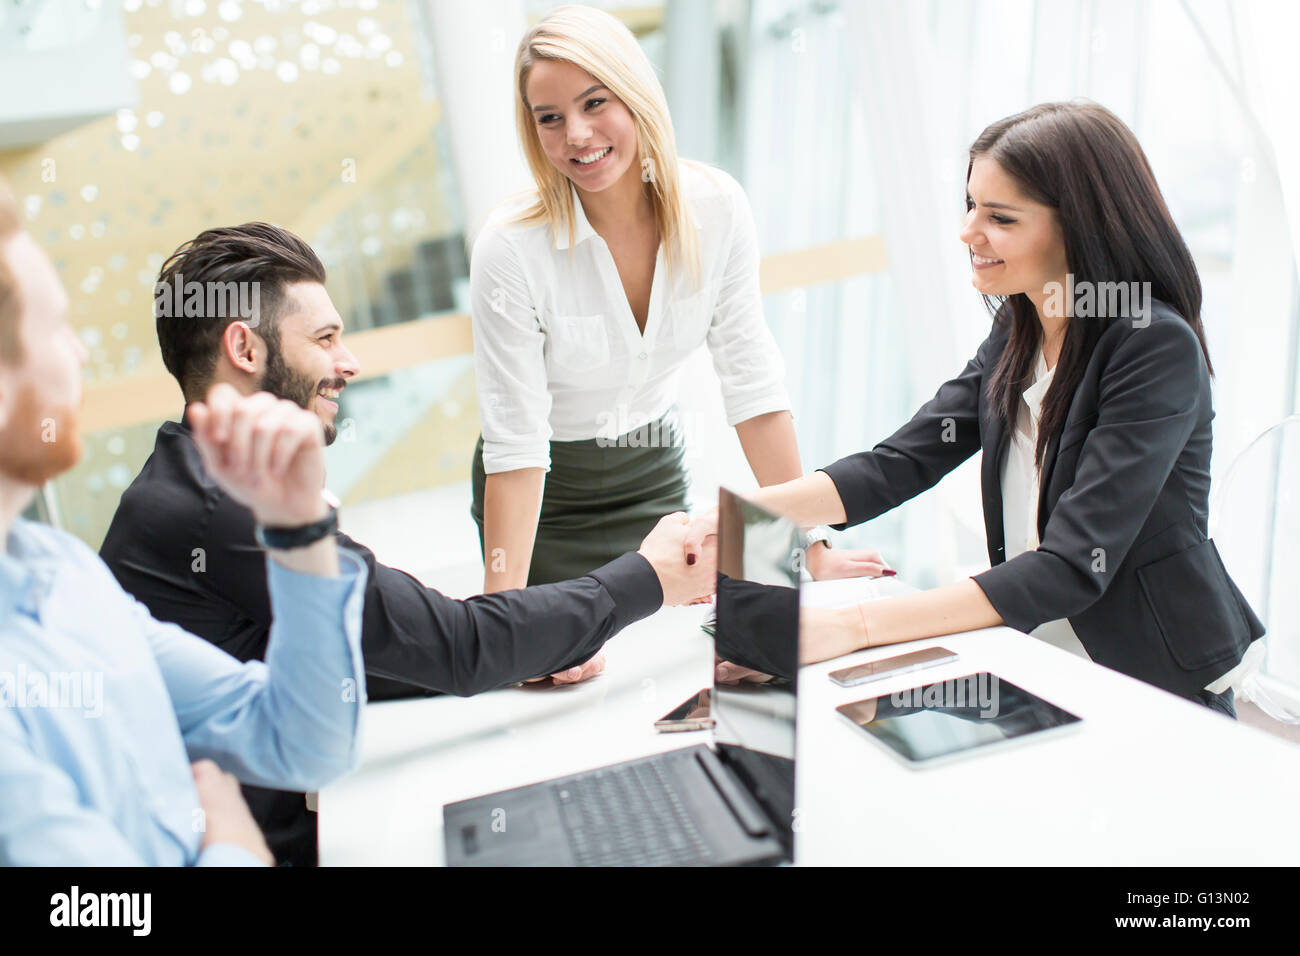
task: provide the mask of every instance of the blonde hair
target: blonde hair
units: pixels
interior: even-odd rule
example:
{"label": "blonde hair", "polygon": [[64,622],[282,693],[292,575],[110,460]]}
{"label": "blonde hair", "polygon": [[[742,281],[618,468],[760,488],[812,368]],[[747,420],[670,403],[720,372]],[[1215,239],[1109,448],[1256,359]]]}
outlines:
{"label": "blonde hair", "polygon": [[[4,257],[0,254],[0,362],[11,364],[23,359],[18,323],[19,311],[19,299],[17,277],[10,268]],[[4,181],[0,179],[0,247],[13,235],[21,231],[22,222],[17,205]]]}
{"label": "blonde hair", "polygon": [[670,274],[678,262],[685,262],[693,283],[698,285],[700,272],[698,239],[682,192],[675,141],[666,98],[653,67],[628,27],[606,12],[586,6],[570,5],[554,9],[524,34],[516,53],[516,115],[519,140],[537,186],[537,197],[515,219],[522,224],[548,223],[557,236],[567,232],[571,250],[575,239],[575,214],[570,179],[553,166],[542,147],[525,89],[530,68],[539,60],[566,61],[586,71],[613,93],[631,112],[637,136],[640,168],[652,202],[656,224]]}

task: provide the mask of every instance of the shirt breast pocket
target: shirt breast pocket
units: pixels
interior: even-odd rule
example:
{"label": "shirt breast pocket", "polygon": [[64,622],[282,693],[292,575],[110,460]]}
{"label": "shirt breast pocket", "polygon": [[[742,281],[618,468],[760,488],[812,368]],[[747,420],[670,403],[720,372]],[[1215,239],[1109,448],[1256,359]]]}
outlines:
{"label": "shirt breast pocket", "polygon": [[675,300],[671,307],[671,316],[673,343],[676,348],[683,351],[692,351],[705,341],[714,314],[716,289],[706,285],[698,291]]}
{"label": "shirt breast pocket", "polygon": [[550,356],[555,365],[566,370],[576,372],[588,372],[608,364],[610,357],[610,348],[604,314],[587,315],[557,315],[552,319],[548,335]]}

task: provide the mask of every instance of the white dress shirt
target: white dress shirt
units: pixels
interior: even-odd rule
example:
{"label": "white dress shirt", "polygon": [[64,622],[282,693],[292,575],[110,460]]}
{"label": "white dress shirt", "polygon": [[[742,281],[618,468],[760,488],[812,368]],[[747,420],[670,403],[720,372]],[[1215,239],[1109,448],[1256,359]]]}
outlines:
{"label": "white dress shirt", "polygon": [[471,304],[485,472],[489,474],[531,467],[549,468],[549,441],[611,439],[659,419],[675,404],[682,365],[706,341],[719,379],[729,426],[758,415],[790,408],[782,359],[762,314],[756,231],[748,202],[739,184],[722,170],[683,161],[679,179],[699,238],[701,283],[693,288],[687,264],[675,261],[673,275],[668,274],[662,246],[658,252],[644,334],[639,331],[609,248],[589,223],[575,190],[575,231],[573,248],[547,224],[521,226],[511,220],[523,206],[516,201],[497,208],[475,243],[471,263]]}
{"label": "white dress shirt", "polygon": [[[1024,391],[1016,425],[1002,466],[1003,526],[1007,561],[1022,552],[1038,549],[1037,517],[1041,475],[1035,463],[1035,452],[1042,401],[1050,386],[1055,369],[1048,370],[1041,349],[1038,354],[1034,383]],[[1044,623],[1030,632],[1032,636],[1087,659],[1091,659],[1067,619],[1059,619]],[[1228,673],[1207,685],[1206,689],[1220,694],[1258,663],[1261,652],[1253,650],[1263,641],[1255,641],[1242,662]]]}

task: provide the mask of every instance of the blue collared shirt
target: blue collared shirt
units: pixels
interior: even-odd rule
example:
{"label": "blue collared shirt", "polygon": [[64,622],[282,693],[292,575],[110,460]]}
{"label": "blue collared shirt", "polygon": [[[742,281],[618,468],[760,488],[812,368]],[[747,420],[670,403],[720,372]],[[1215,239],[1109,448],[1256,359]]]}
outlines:
{"label": "blue collared shirt", "polygon": [[268,559],[267,574],[274,617],[266,661],[241,664],[220,649],[174,625],[159,622],[123,590],[97,556],[76,538],[45,526],[17,520],[0,555],[0,865],[240,865],[258,862],[250,853],[232,845],[214,844],[200,850],[205,825],[189,763],[208,757],[246,783],[299,791],[314,790],[352,769],[359,759],[359,726],[365,698],[360,632],[366,569],[357,557],[340,548],[340,577],[330,578],[296,573]]}

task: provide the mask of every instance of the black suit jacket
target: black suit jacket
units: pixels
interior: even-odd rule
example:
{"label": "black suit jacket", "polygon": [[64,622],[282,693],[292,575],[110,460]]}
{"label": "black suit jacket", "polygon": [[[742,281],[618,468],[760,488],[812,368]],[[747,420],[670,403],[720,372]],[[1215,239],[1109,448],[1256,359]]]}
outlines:
{"label": "black suit jacket", "polygon": [[847,457],[824,469],[836,486],[847,513],[845,527],[867,521],[927,489],[977,451],[982,451],[982,498],[991,569],[974,577],[1006,624],[1027,632],[1050,620],[1067,618],[1093,661],[1187,697],[1230,670],[1265,629],[1225,571],[1207,530],[1212,411],[1209,374],[1198,340],[1189,325],[1166,304],[1154,300],[1149,320],[1115,319],[1101,335],[1072,400],[1063,429],[1051,437],[1045,451],[1038,508],[1039,548],[1006,561],[1000,476],[1009,436],[988,396],[987,384],[1010,334],[1001,317],[962,374],[943,385],[906,425],[870,451]]}
{"label": "black suit jacket", "polygon": [[[584,577],[565,582],[455,600],[382,563],[368,549],[339,532],[337,545],[356,554],[367,566],[361,641],[369,699],[375,700],[441,692],[465,696],[564,669],[587,660],[623,627],[656,611],[663,601],[656,571],[638,554],[626,554]],[[271,621],[265,552],[255,543],[253,513],[224,493],[206,473],[187,425],[168,421],[159,428],[154,452],[123,496],[102,547],[101,556],[124,589],[144,604],[155,619],[176,623],[243,661],[265,658]],[[311,866],[316,861],[316,827],[300,795],[245,785],[244,794],[278,860]]]}
{"label": "black suit jacket", "polygon": [[[369,699],[437,692],[466,696],[571,667],[590,658],[622,628],[655,612],[662,604],[662,592],[656,572],[640,554],[625,554],[585,577],[564,582],[455,600],[376,560],[373,552],[340,532],[336,543],[357,555],[368,567],[361,634]],[[264,551],[255,543],[253,513],[223,492],[206,473],[187,425],[168,421],[159,428],[154,452],[123,496],[99,553],[124,589],[146,605],[156,619],[177,623],[243,661],[265,657],[271,620]]]}

